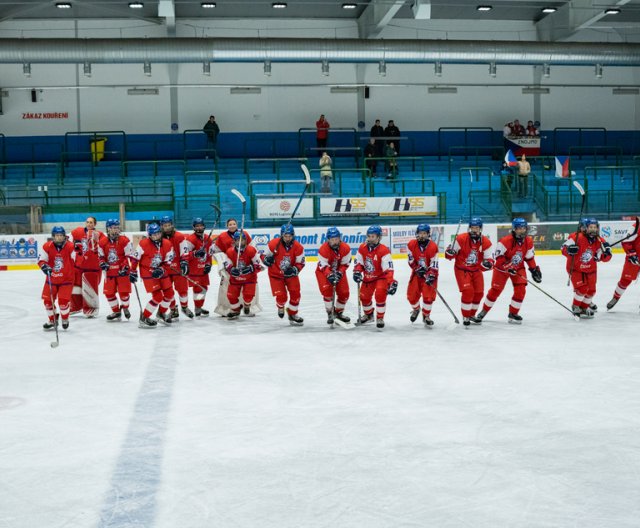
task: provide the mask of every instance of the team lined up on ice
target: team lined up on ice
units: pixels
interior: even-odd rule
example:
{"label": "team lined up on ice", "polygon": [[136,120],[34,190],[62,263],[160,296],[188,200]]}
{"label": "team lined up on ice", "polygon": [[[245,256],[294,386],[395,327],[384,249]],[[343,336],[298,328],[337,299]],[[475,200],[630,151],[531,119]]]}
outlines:
{"label": "team lined up on ice", "polygon": [[[63,227],[53,227],[51,240],[43,245],[38,265],[47,276],[42,296],[48,316],[44,329],[52,329],[57,322],[54,304],[56,299],[63,328],[67,329],[70,312],[82,310],[87,317],[95,317],[98,307],[98,289],[103,271],[105,276],[103,291],[111,308],[106,320],[130,319],[130,295],[140,277],[150,298],[140,316],[140,327],[155,327],[158,320],[169,325],[179,317],[178,305],[188,318],[209,316],[204,308],[213,258],[217,261],[229,308],[225,315],[230,319],[253,314],[251,306],[256,294],[257,274],[266,268],[279,318],[287,315],[291,325],[303,325],[303,320],[298,313],[301,294],[299,274],[305,266],[304,247],[296,240],[294,227],[288,223],[281,227],[281,236],[270,241],[264,253],[259,254],[246,231],[241,234],[234,219],[227,221],[227,230],[216,237],[205,234],[206,226],[201,217],[193,220],[193,233],[187,235],[177,232],[171,217],[163,217],[160,224],[149,224],[146,235],[135,250],[127,237],[121,233],[118,220],[107,220],[107,235],[96,230],[95,219],[89,216],[85,226],[74,230],[69,241]],[[472,217],[466,233],[458,234],[445,252],[445,258],[454,261],[454,271],[461,297],[463,325],[480,324],[510,280],[514,288],[507,318],[512,323],[522,323],[520,311],[526,292],[528,268],[535,283],[542,282],[542,273],[535,261],[533,240],[529,235],[527,222],[521,218],[513,219],[511,232],[499,240],[494,249],[488,237],[482,235],[483,221]],[[352,277],[358,288],[358,325],[375,320],[378,328],[383,328],[387,295],[394,295],[398,289],[390,249],[382,243],[382,227],[375,225],[368,228],[366,240],[355,253]],[[576,316],[591,318],[597,307],[591,303],[596,290],[597,264],[612,259],[611,246],[599,235],[599,222],[594,218],[583,218],[577,231],[562,246],[574,291],[572,309]],[[350,293],[347,271],[352,262],[351,249],[335,226],[327,230],[327,241],[320,247],[316,277],[328,316],[327,322],[351,324],[344,312]],[[436,297],[439,275],[437,244],[430,239],[431,227],[421,223],[416,230],[416,238],[408,243],[408,264],[412,270],[407,289],[407,298],[411,306],[410,321],[414,322],[421,313],[425,326],[432,327],[431,310]],[[639,272],[640,238],[636,226],[632,234],[623,244],[625,259],[621,277],[607,308],[612,308]],[[484,295],[484,271],[493,272],[490,290]],[[195,313],[188,308],[188,291],[192,288]]]}

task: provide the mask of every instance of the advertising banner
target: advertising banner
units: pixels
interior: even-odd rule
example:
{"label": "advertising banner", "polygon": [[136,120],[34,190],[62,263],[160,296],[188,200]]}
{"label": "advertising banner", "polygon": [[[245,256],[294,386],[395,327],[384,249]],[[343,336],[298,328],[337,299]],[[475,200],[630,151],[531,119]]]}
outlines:
{"label": "advertising banner", "polygon": [[[409,241],[415,239],[416,235],[416,226],[407,227],[405,226],[393,226],[391,229],[392,246],[390,247],[392,254],[407,254],[407,245]],[[444,226],[437,226],[431,225],[431,240],[437,244],[440,252],[444,251],[445,247],[444,242]]]}
{"label": "advertising banner", "polygon": [[413,196],[409,197],[357,197],[321,198],[320,203],[320,216],[326,216],[400,216],[414,216],[437,215],[438,211],[437,197],[431,196]]}
{"label": "advertising banner", "polygon": [[[535,249],[540,251],[547,250],[559,250],[564,242],[566,241],[571,233],[575,232],[577,224],[561,223],[550,223],[548,224],[529,224],[529,230],[528,234],[533,238]],[[510,234],[512,225],[497,225],[497,234],[498,240],[504,236]]]}
{"label": "advertising banner", "polygon": [[[297,203],[297,199],[288,199],[290,198],[277,199],[257,198],[256,206],[257,216],[258,219],[279,219],[288,220],[290,217]],[[314,218],[314,206],[312,198],[306,198],[302,200],[295,217],[296,219],[305,218]]]}

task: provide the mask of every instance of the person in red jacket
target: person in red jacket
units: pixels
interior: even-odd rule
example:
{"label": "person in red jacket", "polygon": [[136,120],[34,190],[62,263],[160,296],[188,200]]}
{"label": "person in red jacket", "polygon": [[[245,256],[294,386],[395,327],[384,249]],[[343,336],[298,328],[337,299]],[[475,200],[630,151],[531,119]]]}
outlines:
{"label": "person in red jacket", "polygon": [[63,329],[67,329],[69,325],[70,302],[74,280],[75,271],[74,266],[75,253],[74,246],[67,238],[63,227],[55,226],[51,233],[52,239],[43,244],[38,259],[38,265],[47,278],[41,295],[48,317],[48,321],[42,325],[45,330],[51,330],[58,324],[55,303],[57,299]]}
{"label": "person in red jacket", "polygon": [[356,253],[353,277],[354,282],[358,284],[362,283],[360,290],[360,300],[364,309],[364,314],[359,320],[359,325],[374,320],[374,311],[373,298],[375,294],[376,308],[376,325],[379,330],[385,327],[384,318],[386,310],[386,303],[387,295],[393,295],[397,292],[398,283],[394,278],[393,264],[389,248],[381,243],[382,235],[382,228],[378,224],[368,227],[366,242],[361,245]]}
{"label": "person in red jacket", "polygon": [[303,326],[303,319],[297,314],[301,296],[300,289],[299,273],[305,266],[304,248],[295,238],[295,230],[291,224],[285,224],[280,229],[281,236],[270,241],[262,256],[263,263],[267,267],[272,293],[275,298],[279,317],[283,319],[285,312],[285,306],[288,300],[287,312],[289,321],[292,326]]}
{"label": "person in red jacket", "polygon": [[209,311],[203,308],[206,296],[207,290],[210,284],[209,276],[212,266],[211,255],[212,239],[205,232],[206,227],[203,219],[199,217],[195,217],[192,223],[194,233],[186,236],[183,242],[181,250],[180,261],[181,272],[183,276],[187,276],[192,281],[187,284],[192,287],[195,310],[195,317],[208,317]]}
{"label": "person in red jacket", "polygon": [[344,315],[344,309],[349,298],[349,287],[346,275],[346,271],[351,261],[351,249],[349,245],[342,241],[341,234],[337,227],[330,227],[326,234],[326,240],[318,250],[318,265],[316,271],[316,277],[328,316],[327,323],[334,324],[334,318],[346,323],[350,323],[350,318]]}
{"label": "person in red jacket", "polygon": [[450,246],[445,250],[445,259],[454,261],[455,277],[462,297],[461,304],[461,311],[463,319],[463,325],[468,327],[472,321],[476,323],[480,321],[475,316],[484,295],[484,281],[482,273],[491,269],[494,263],[491,253],[491,243],[487,236],[482,235],[483,221],[478,217],[472,217],[468,226],[468,232],[459,234]]}
{"label": "person in red jacket", "polygon": [[152,223],[147,226],[148,237],[141,240],[137,248],[131,257],[131,266],[130,279],[133,284],[139,279],[137,271],[140,267],[140,276],[147,292],[151,294],[152,298],[147,304],[140,318],[139,326],[144,329],[157,326],[157,320],[151,318],[158,307],[158,319],[169,326],[172,322],[170,307],[171,302],[175,295],[170,276],[170,272],[176,260],[174,251],[171,242],[163,237],[162,229],[158,224]]}
{"label": "person in red jacket", "polygon": [[97,317],[99,309],[99,288],[101,277],[98,249],[100,241],[104,238],[104,234],[96,229],[96,217],[88,216],[84,227],[78,227],[71,232],[71,236],[75,249],[75,274],[71,300],[71,313],[82,311],[87,318]]}
{"label": "person in red jacket", "polygon": [[133,252],[132,244],[128,237],[120,233],[120,222],[116,219],[109,219],[106,223],[107,236],[100,240],[99,247],[100,268],[105,272],[105,278],[103,290],[112,311],[106,319],[111,322],[120,320],[123,312],[127,320],[132,316],[129,311],[131,288],[131,284],[129,276],[130,268],[129,257]]}
{"label": "person in red jacket", "polygon": [[319,119],[316,123],[316,140],[318,152],[319,157],[322,153],[322,149],[326,149],[328,139],[328,135],[330,126],[329,122],[325,118],[325,114],[320,115]]}
{"label": "person in red jacket", "polygon": [[434,323],[430,316],[433,303],[437,297],[438,261],[438,245],[431,240],[431,228],[429,224],[423,223],[417,226],[415,239],[410,241],[407,246],[408,252],[408,264],[412,270],[407,291],[407,297],[412,309],[410,316],[410,321],[415,322],[420,312],[420,301],[422,297],[422,309],[423,323],[430,328]]}
{"label": "person in red jacket", "polygon": [[[179,259],[182,253],[182,245],[185,239],[185,235],[175,229],[175,225],[172,217],[167,215],[162,217],[160,221],[160,225],[162,230],[163,238],[171,243],[176,259],[174,263],[169,267],[168,271],[170,279],[173,285],[173,289],[177,292],[179,301],[183,314],[190,318],[194,318],[194,314],[188,307],[188,281],[182,273],[179,267]],[[176,320],[180,317],[176,301],[174,296],[171,300],[171,318]]]}
{"label": "person in red jacket", "polygon": [[597,274],[597,262],[608,262],[612,257],[610,245],[599,235],[599,224],[596,218],[586,218],[582,220],[584,231],[571,234],[562,247],[562,252],[567,258],[567,271],[574,289],[572,308],[574,313],[583,318],[590,318],[594,317],[594,311],[591,307],[591,302],[596,292]]}
{"label": "person in red jacket", "polygon": [[[621,244],[625,252],[625,260],[620,279],[613,294],[612,298],[607,305],[608,310],[612,309],[617,303],[629,285],[637,279],[640,269],[639,252],[640,254],[640,237],[637,233]],[[634,225],[633,230],[637,229],[637,219]]]}
{"label": "person in red jacket", "polygon": [[[229,218],[226,223],[227,231],[223,232],[215,238],[212,248],[212,253],[226,253],[226,251],[234,245],[234,236],[238,229],[238,225],[237,220],[233,218]],[[243,233],[247,241],[248,246],[251,242],[251,237],[247,231],[243,229]]]}
{"label": "person in red jacket", "polygon": [[502,292],[508,280],[512,282],[514,291],[509,308],[508,323],[521,324],[523,319],[519,314],[520,309],[526,293],[527,279],[525,267],[526,263],[534,281],[539,284],[543,278],[541,272],[535,261],[533,238],[527,235],[528,225],[524,218],[515,218],[512,222],[512,229],[510,234],[505,236],[498,241],[494,255],[495,263],[492,280],[492,285],[485,298],[483,308],[476,317],[480,322],[491,309]]}
{"label": "person in red jacket", "polygon": [[257,284],[257,275],[262,269],[262,262],[255,246],[247,246],[247,240],[238,230],[234,235],[235,245],[228,249],[225,255],[225,268],[229,274],[229,285],[227,291],[227,296],[231,309],[227,316],[230,320],[238,317],[242,310],[246,316],[251,316],[251,304],[255,296]]}

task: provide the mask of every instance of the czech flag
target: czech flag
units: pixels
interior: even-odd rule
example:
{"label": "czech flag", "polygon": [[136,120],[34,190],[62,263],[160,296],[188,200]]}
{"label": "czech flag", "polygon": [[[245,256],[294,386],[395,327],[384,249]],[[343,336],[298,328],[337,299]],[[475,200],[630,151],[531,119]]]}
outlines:
{"label": "czech flag", "polygon": [[517,159],[511,150],[508,150],[505,156],[504,160],[509,167],[516,166],[518,165]]}
{"label": "czech flag", "polygon": [[570,160],[568,156],[556,156],[555,159],[555,163],[556,171],[555,176],[558,178],[567,178],[570,176],[569,163]]}

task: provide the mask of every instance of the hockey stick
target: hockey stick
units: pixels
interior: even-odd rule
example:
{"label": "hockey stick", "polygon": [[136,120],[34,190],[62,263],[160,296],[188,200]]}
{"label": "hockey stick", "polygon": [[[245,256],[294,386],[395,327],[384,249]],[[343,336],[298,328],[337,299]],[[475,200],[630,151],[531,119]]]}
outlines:
{"label": "hockey stick", "polygon": [[459,324],[460,322],[459,320],[444,298],[441,294],[437,288],[436,292],[438,296],[447,309],[453,317],[456,324]]}
{"label": "hockey stick", "polygon": [[143,311],[140,297],[139,292],[137,287],[137,283],[134,282],[133,284],[137,299],[139,306],[140,313],[139,318],[140,322],[143,318]]}
{"label": "hockey stick", "polygon": [[292,213],[290,218],[288,224],[291,224],[300,206],[307,191],[311,184],[311,177],[308,168],[303,164],[301,164],[300,167],[305,177],[305,186]]}
{"label": "hockey stick", "polygon": [[216,214],[216,217],[214,221],[214,224],[210,231],[208,236],[210,240],[212,236],[213,232],[217,227],[221,217],[221,209],[217,205],[212,203],[210,205],[214,210]]}
{"label": "hockey stick", "polygon": [[52,285],[51,278],[50,274],[47,274],[47,279],[50,291],[50,299],[52,306],[54,321],[54,325],[56,340],[55,342],[51,342],[50,345],[51,348],[58,348],[59,344],[58,317],[56,312],[54,299],[53,296],[53,290]]}
{"label": "hockey stick", "polygon": [[185,278],[188,282],[195,286],[197,286],[201,289],[206,293],[208,292],[208,288],[202,285],[201,285],[187,276],[182,274],[181,270],[180,270],[176,268],[172,265],[170,265],[169,268],[177,273],[181,276]]}
{"label": "hockey stick", "polygon": [[[580,225],[582,218],[583,213],[586,200],[586,194],[584,189],[579,182],[574,180],[573,184],[581,195],[582,196],[582,200],[580,213],[578,221],[578,226],[576,232],[576,239],[575,241],[577,245],[580,230]],[[574,268],[575,255],[571,256],[570,270],[568,274],[567,286],[571,285],[570,284],[571,276],[573,272]]]}
{"label": "hockey stick", "polygon": [[357,307],[358,319],[355,324],[357,325],[361,325],[362,324],[360,321],[362,317],[362,306],[360,294],[361,286],[361,285],[358,281],[357,286]]}
{"label": "hockey stick", "polygon": [[463,220],[466,215],[467,209],[470,203],[472,186],[473,184],[473,175],[471,169],[469,169],[470,177],[470,186],[468,195],[464,205],[463,211],[460,217],[458,225],[452,241],[452,245],[454,243],[459,233]]}
{"label": "hockey stick", "polygon": [[610,244],[610,247],[612,247],[627,240],[632,237],[636,235],[640,226],[640,218],[636,216],[635,228],[634,228],[633,232],[630,233],[621,239]]}
{"label": "hockey stick", "polygon": [[240,258],[240,247],[242,239],[244,236],[244,229],[246,209],[246,199],[236,188],[231,189],[231,193],[235,195],[241,202],[242,206],[242,212],[240,230],[240,243],[237,250],[236,268],[238,267]]}

